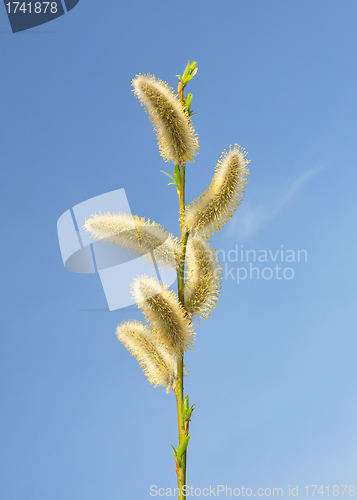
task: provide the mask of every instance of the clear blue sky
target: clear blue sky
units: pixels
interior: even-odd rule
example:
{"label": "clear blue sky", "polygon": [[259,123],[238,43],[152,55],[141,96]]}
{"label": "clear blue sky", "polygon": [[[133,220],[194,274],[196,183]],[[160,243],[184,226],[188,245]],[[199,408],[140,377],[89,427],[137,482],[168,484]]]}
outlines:
{"label": "clear blue sky", "polygon": [[[175,87],[188,59],[198,61],[198,72],[188,89],[193,93],[194,125],[200,139],[201,153],[187,168],[187,201],[199,196],[209,183],[222,150],[237,142],[249,152],[251,174],[245,198],[232,221],[211,241],[226,257],[227,268],[220,300],[211,317],[197,328],[196,349],[187,355],[186,389],[197,408],[193,414],[188,462],[188,484],[200,489],[221,484],[233,488],[278,488],[299,487],[299,497],[305,497],[307,484],[332,485],[357,485],[356,245],[357,7],[355,0],[227,0],[102,2],[82,0],[72,11],[52,22],[26,32],[11,34],[5,8],[0,9],[1,75],[0,132],[2,261],[1,366],[1,466],[0,497],[5,500],[81,500],[150,499],[150,486],[175,487],[176,480],[170,442],[177,443],[174,395],[149,385],[136,362],[114,336],[116,325],[125,319],[142,319],[136,309],[108,312],[98,275],[69,273],[63,266],[55,226],[60,215],[76,204],[114,189],[125,188],[132,212],[156,221],[178,235],[177,196],[160,170],[172,169],[161,160],[150,122],[131,91],[130,81],[137,73],[152,73]],[[249,262],[228,262],[237,247],[244,250],[267,250],[269,262],[255,262],[261,274],[265,267],[293,268],[293,279],[249,277]],[[307,262],[281,262],[281,250],[306,250]],[[237,283],[237,267],[248,269],[247,278]],[[268,254],[280,251],[275,264]]]}

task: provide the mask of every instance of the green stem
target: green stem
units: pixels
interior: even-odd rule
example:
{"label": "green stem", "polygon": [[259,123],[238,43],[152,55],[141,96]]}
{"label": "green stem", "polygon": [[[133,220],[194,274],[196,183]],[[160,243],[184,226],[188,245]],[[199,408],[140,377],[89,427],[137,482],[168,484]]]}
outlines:
{"label": "green stem", "polygon": [[[181,443],[183,434],[183,355],[178,357],[177,364],[178,378],[175,391],[177,407],[178,425],[179,443]],[[181,463],[180,463],[175,459],[176,470],[177,476],[177,482],[179,490],[179,494],[178,496],[179,500],[184,500],[184,495],[182,490],[185,483],[186,476],[185,473],[185,469],[182,456]]]}
{"label": "green stem", "polygon": [[[185,231],[184,225],[185,205],[185,163],[179,163],[180,173],[180,188],[178,193],[180,206],[180,231],[181,259],[177,270],[178,286],[178,297],[181,304],[184,308],[184,285],[185,265],[186,247],[189,233]],[[177,364],[177,369],[178,377],[175,391],[176,397],[177,407],[178,423],[179,443],[181,443],[184,435],[183,406],[184,395],[183,380],[183,367],[184,363],[182,354],[178,355]],[[182,490],[183,487],[186,483],[186,471],[187,451],[186,449],[179,464],[176,459],[176,468],[179,493],[178,500],[184,500],[185,496]]]}

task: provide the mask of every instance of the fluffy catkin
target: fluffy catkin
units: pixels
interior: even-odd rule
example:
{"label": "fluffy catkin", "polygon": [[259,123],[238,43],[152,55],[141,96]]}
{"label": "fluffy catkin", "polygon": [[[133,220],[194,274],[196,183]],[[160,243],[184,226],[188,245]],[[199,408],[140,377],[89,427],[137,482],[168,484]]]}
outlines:
{"label": "fluffy catkin", "polygon": [[177,297],[174,292],[170,291],[154,278],[145,276],[140,276],[133,281],[132,285],[132,293],[139,307],[143,312],[147,320],[151,325],[153,334],[156,340],[165,347],[172,353],[179,354],[188,349],[193,343],[193,330],[183,308],[180,304]]}
{"label": "fluffy catkin", "polygon": [[221,287],[222,269],[215,249],[207,242],[196,236],[191,236],[188,241],[186,254],[187,272],[187,278],[185,282],[185,307],[192,316],[200,318],[204,320],[209,317],[218,300]]}
{"label": "fluffy catkin", "polygon": [[149,328],[140,322],[136,321],[124,322],[116,328],[117,337],[138,361],[150,383],[156,387],[158,385],[167,387],[167,393],[171,389],[175,388],[177,377],[177,367],[175,357],[157,343]]}
{"label": "fluffy catkin", "polygon": [[223,153],[220,160],[217,165],[215,173],[210,185],[204,193],[186,209],[185,224],[188,231],[196,233],[203,238],[207,238],[222,228],[233,215],[243,199],[247,184],[249,171],[247,167],[249,161],[245,158],[246,154],[237,144],[231,151]]}
{"label": "fluffy catkin", "polygon": [[148,113],[157,135],[160,153],[163,157],[165,161],[172,161],[176,163],[193,161],[193,158],[197,153],[199,149],[199,142],[189,117],[185,112],[183,106],[174,92],[166,83],[149,74],[145,75],[139,74],[131,81],[134,88],[134,93],[145,107]]}
{"label": "fluffy catkin", "polygon": [[122,213],[109,213],[95,214],[85,221],[84,228],[92,237],[102,241],[106,241],[131,251],[137,255],[145,257],[151,264],[153,256],[157,263],[164,266],[175,266],[178,259],[180,251],[175,238],[166,230],[160,225],[140,217]]}

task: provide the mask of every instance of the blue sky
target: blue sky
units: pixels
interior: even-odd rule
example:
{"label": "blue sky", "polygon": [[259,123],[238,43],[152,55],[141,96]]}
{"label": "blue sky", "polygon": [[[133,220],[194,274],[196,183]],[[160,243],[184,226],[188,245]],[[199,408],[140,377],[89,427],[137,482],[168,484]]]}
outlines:
{"label": "blue sky", "polygon": [[[184,384],[196,409],[192,417],[188,464],[188,484],[198,488],[220,485],[236,488],[278,488],[299,487],[299,497],[306,496],[305,485],[331,486],[357,485],[356,252],[357,8],[355,1],[256,0],[173,2],[160,0],[124,2],[81,0],[70,13],[30,31],[12,34],[4,8],[0,17],[1,63],[0,148],[2,221],[1,408],[1,498],[8,500],[102,500],[150,498],[150,485],[175,488],[176,480],[170,443],[178,441],[174,395],[149,385],[136,361],[117,340],[114,331],[120,321],[143,318],[135,308],[109,312],[98,275],[69,273],[63,266],[55,227],[59,217],[76,203],[124,187],[132,212],[156,221],[178,235],[177,196],[161,171],[173,169],[162,161],[150,122],[131,91],[131,80],[137,73],[152,73],[175,87],[188,59],[197,61],[199,70],[188,89],[193,93],[194,125],[200,140],[200,156],[187,167],[187,202],[197,197],[206,189],[222,151],[237,142],[249,152],[251,174],[246,195],[234,218],[211,241],[225,257],[222,295],[210,318],[197,328],[196,348],[185,357],[189,375]],[[263,268],[275,268],[273,261],[252,263],[260,270],[250,277],[249,262],[234,262],[234,250],[238,249],[261,251],[306,250],[307,262],[277,262],[282,269],[293,268],[293,279],[262,278]]]}

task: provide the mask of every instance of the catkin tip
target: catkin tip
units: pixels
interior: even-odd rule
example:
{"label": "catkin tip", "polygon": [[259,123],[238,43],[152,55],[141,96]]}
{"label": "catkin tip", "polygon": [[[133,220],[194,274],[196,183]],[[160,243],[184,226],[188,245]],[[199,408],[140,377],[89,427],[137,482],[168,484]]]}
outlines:
{"label": "catkin tip", "polygon": [[180,304],[176,295],[165,286],[153,278],[144,275],[136,278],[132,284],[132,294],[139,307],[143,312],[147,320],[151,325],[153,334],[157,341],[170,352],[177,354],[181,354],[192,347],[194,332],[184,309]]}
{"label": "catkin tip", "polygon": [[150,383],[156,386],[165,386],[168,392],[175,387],[177,379],[177,366],[175,357],[169,353],[157,343],[149,327],[138,321],[123,322],[123,323],[117,327],[116,332],[118,340],[136,357]]}
{"label": "catkin tip", "polygon": [[223,227],[232,217],[243,199],[247,184],[249,171],[247,167],[249,162],[246,158],[246,152],[239,145],[235,145],[234,148],[223,152],[221,157],[217,164],[215,173],[210,185],[204,193],[187,208],[185,218],[185,222],[186,230],[195,233],[204,238],[208,238]]}
{"label": "catkin tip", "polygon": [[159,265],[166,267],[176,267],[176,263],[179,258],[180,251],[176,239],[166,230],[160,225],[140,217],[129,214],[121,213],[112,213],[108,212],[103,214],[95,215],[85,221],[84,228],[93,238],[114,244],[144,258],[151,264],[155,261]]}
{"label": "catkin tip", "polygon": [[176,163],[193,161],[199,150],[199,142],[190,119],[172,88],[162,81],[149,74],[145,75],[138,74],[132,81],[133,88],[134,93],[148,113],[157,135],[160,153],[163,157],[165,161],[172,161]]}
{"label": "catkin tip", "polygon": [[186,255],[187,261],[187,276],[184,289],[185,295],[185,307],[191,316],[204,320],[209,317],[218,300],[221,287],[222,270],[216,250],[206,241],[196,236],[190,236],[188,241]]}

